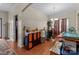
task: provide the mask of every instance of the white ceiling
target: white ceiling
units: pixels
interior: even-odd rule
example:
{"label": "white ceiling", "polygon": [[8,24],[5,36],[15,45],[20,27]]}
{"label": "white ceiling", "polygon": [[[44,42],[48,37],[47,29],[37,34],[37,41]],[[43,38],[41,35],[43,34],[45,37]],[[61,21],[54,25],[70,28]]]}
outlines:
{"label": "white ceiling", "polygon": [[0,11],[6,11],[7,12],[11,10],[16,4],[17,3],[0,3]]}
{"label": "white ceiling", "polygon": [[42,12],[47,15],[53,14],[55,10],[55,13],[63,11],[72,10],[76,10],[78,8],[79,4],[77,3],[34,3],[36,4],[32,4],[31,6],[36,9]]}
{"label": "white ceiling", "polygon": [[[79,8],[79,4],[77,3],[34,3],[30,6],[38,10],[47,15],[53,14],[54,12],[53,7],[55,7],[55,13],[68,10],[77,10],[75,9]],[[0,10],[3,11],[7,11],[7,12],[11,10],[12,8],[18,4],[19,3],[0,3]]]}

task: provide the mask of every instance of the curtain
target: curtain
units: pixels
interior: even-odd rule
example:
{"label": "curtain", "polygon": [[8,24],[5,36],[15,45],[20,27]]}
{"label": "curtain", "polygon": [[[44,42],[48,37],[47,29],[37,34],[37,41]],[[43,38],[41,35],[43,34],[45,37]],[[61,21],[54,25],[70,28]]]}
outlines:
{"label": "curtain", "polygon": [[54,25],[54,35],[56,36],[60,34],[59,29],[60,28],[59,25],[60,24],[59,20],[55,20]]}
{"label": "curtain", "polygon": [[67,24],[67,20],[68,19],[64,18],[62,19],[61,20],[61,32],[66,32]]}

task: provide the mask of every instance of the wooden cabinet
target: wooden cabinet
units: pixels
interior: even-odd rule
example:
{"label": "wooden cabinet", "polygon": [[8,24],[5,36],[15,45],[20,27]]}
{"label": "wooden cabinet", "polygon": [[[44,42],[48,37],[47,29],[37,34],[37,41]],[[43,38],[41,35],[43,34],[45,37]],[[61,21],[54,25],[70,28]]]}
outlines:
{"label": "wooden cabinet", "polygon": [[38,32],[31,32],[33,33],[29,33],[28,35],[24,40],[24,45],[26,49],[30,49],[34,47],[36,45],[40,43],[40,38],[41,38],[40,34],[42,33]]}

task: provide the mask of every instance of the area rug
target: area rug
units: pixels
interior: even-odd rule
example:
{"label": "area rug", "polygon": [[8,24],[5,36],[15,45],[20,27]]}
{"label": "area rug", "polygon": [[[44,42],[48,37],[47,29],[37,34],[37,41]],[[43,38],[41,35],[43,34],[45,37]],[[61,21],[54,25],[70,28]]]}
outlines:
{"label": "area rug", "polygon": [[16,55],[16,52],[12,49],[7,49],[9,50],[0,51],[0,55]]}
{"label": "area rug", "polygon": [[11,47],[10,49],[10,45],[6,42],[8,41],[4,39],[0,39],[0,55],[16,55],[16,53]]}

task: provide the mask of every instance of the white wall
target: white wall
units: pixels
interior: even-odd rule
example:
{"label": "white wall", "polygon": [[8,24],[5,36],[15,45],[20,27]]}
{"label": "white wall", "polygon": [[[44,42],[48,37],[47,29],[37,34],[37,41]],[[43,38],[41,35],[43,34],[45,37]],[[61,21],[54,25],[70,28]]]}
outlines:
{"label": "white wall", "polygon": [[9,20],[8,18],[9,24],[9,36],[12,41],[16,40],[15,39],[14,34],[15,36],[14,29],[14,17],[17,13],[18,17],[18,21],[19,19],[18,28],[19,26],[18,30],[19,28],[18,33],[18,46],[21,47],[22,47],[22,45],[23,41],[22,43],[23,37],[22,39],[23,29],[22,31],[24,25],[25,26],[29,26],[33,28],[34,27],[38,27],[40,29],[44,27],[46,27],[47,17],[42,13],[36,10],[31,7],[30,7],[26,10],[23,12],[21,12],[22,10],[27,4],[16,4],[18,5],[14,7],[9,13]]}
{"label": "white wall", "polygon": [[79,7],[76,13],[76,20],[77,20],[76,22],[77,26],[76,24],[77,30],[78,35],[79,33]]}
{"label": "white wall", "polygon": [[23,41],[22,34],[22,17],[21,10],[28,4],[17,4],[11,9],[13,10],[9,11],[9,19],[8,17],[9,28],[8,32],[9,34],[9,38],[13,41],[15,41],[15,28],[14,23],[15,25],[14,20],[15,22],[14,17],[16,15],[18,15],[18,28],[19,26],[18,31],[18,46],[21,47],[22,47],[22,39]]}
{"label": "white wall", "polygon": [[30,7],[24,12],[23,13],[23,22],[25,26],[28,26],[32,28],[36,28],[36,27],[40,29],[41,29],[47,26],[47,22],[48,18],[42,13],[39,11],[38,11],[35,9],[31,7]]}
{"label": "white wall", "polygon": [[[55,14],[54,17],[57,18],[61,19],[64,18],[68,18],[69,20],[69,27],[73,27],[72,26],[76,28],[76,11],[70,10],[66,11],[63,11]],[[53,17],[51,16],[49,16],[49,19]]]}
{"label": "white wall", "polygon": [[2,18],[2,38],[7,37],[7,35],[6,30],[7,32],[6,26],[8,18],[8,13],[3,11],[0,11],[0,18]]}

